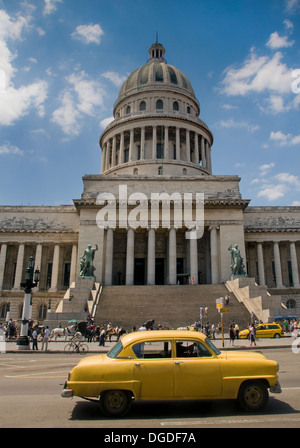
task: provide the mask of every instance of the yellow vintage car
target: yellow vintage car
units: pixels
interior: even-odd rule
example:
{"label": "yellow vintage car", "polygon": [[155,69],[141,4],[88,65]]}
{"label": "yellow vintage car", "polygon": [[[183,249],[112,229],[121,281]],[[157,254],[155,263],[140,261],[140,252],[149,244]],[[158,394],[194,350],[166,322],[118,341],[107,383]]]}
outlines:
{"label": "yellow vintage car", "polygon": [[277,374],[279,367],[277,362],[268,359],[260,353],[243,351],[219,351],[203,333],[180,330],[167,330],[165,331],[143,331],[127,334],[106,354],[89,356],[81,360],[71,372],[62,392],[62,397],[70,397],[77,396],[98,401],[103,413],[108,416],[121,416],[127,413],[133,400],[175,400],[216,399],[237,399],[243,408],[248,411],[258,411],[266,405],[269,396],[268,389],[275,393],[281,392]]}
{"label": "yellow vintage car", "polygon": [[[281,326],[275,322],[271,323],[263,323],[256,325],[256,338],[260,339],[261,338],[279,338],[284,336],[284,334],[283,330]],[[250,330],[246,329],[239,332],[239,338],[243,339],[248,338],[249,334],[249,331]]]}

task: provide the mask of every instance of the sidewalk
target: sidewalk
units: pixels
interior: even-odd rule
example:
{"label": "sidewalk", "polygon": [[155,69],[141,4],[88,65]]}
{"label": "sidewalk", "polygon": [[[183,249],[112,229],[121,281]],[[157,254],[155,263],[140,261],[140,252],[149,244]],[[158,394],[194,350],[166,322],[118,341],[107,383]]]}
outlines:
{"label": "sidewalk", "polygon": [[[283,348],[291,348],[292,343],[295,339],[294,337],[286,336],[279,339],[273,339],[263,338],[256,341],[256,346],[250,346],[250,343],[248,339],[236,339],[234,342],[234,346],[229,346],[229,339],[228,334],[225,334],[224,347],[223,346],[222,339],[219,335],[215,340],[211,340],[216,347],[221,350],[253,350]],[[38,351],[35,350],[34,353],[64,353],[64,348],[67,343],[66,341],[53,342],[48,343],[48,351],[46,352],[41,350],[42,342],[38,342]],[[105,347],[99,346],[98,342],[85,343],[89,346],[89,352],[86,354],[97,354],[106,353],[115,345],[116,341],[106,342]],[[20,350],[16,343],[17,342],[6,342],[5,353],[32,353],[32,342],[30,345],[30,350]]]}

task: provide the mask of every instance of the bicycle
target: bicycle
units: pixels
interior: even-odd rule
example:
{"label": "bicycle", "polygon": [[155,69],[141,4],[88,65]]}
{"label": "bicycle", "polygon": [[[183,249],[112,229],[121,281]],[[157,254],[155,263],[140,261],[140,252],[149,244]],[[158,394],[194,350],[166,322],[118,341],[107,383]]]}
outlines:
{"label": "bicycle", "polygon": [[67,353],[79,353],[84,354],[88,352],[89,350],[89,348],[87,344],[86,344],[81,341],[70,341],[64,348],[64,352]]}

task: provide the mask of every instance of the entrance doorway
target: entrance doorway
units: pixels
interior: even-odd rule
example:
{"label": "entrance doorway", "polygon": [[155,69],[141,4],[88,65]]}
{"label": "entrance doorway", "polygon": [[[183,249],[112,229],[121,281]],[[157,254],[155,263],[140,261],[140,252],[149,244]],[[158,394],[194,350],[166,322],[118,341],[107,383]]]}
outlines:
{"label": "entrance doorway", "polygon": [[163,258],[156,258],[155,261],[155,284],[158,285],[164,285],[165,274],[164,271],[164,263],[165,259]]}
{"label": "entrance doorway", "polygon": [[145,283],[145,258],[135,258],[134,271],[134,285],[144,285]]}

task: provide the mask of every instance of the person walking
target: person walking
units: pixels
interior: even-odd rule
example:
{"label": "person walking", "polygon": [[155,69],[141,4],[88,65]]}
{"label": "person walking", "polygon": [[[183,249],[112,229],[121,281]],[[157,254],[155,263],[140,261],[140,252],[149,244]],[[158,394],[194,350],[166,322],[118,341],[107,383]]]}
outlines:
{"label": "person walking", "polygon": [[239,326],[236,322],[234,329],[236,338],[239,339],[239,333],[240,329],[239,331]]}
{"label": "person walking", "polygon": [[234,327],[233,323],[230,323],[229,326],[229,345],[235,346],[234,345],[235,335],[234,331]]}
{"label": "person walking", "polygon": [[250,341],[250,345],[251,347],[253,342],[254,346],[256,346],[255,330],[255,326],[252,324],[251,323],[249,330]]}
{"label": "person walking", "polygon": [[50,331],[48,325],[44,331],[43,339],[42,344],[42,350],[44,350],[44,345],[45,347],[45,351],[49,350],[48,349],[48,344],[50,335]]}
{"label": "person walking", "polygon": [[32,344],[33,342],[32,350],[36,349],[37,351],[38,349],[37,339],[38,335],[37,330],[35,327],[32,333]]}

